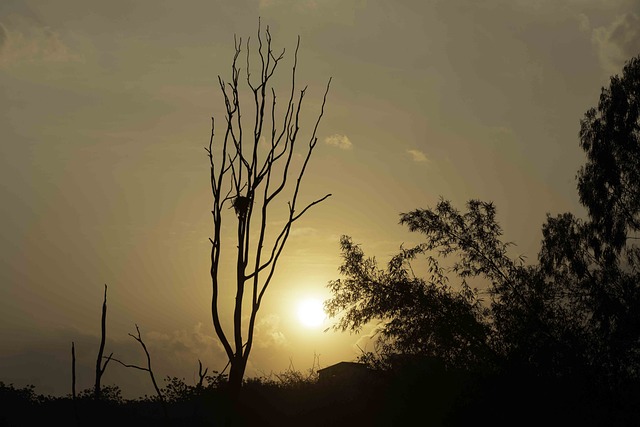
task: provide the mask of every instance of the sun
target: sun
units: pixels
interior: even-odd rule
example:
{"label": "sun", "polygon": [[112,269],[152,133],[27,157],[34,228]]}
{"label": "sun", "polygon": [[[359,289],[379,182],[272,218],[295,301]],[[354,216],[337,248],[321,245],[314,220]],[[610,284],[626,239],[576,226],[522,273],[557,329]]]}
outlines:
{"label": "sun", "polygon": [[300,301],[297,306],[297,313],[300,323],[307,328],[317,328],[322,325],[326,317],[323,307],[323,303],[320,299],[314,298],[308,298]]}

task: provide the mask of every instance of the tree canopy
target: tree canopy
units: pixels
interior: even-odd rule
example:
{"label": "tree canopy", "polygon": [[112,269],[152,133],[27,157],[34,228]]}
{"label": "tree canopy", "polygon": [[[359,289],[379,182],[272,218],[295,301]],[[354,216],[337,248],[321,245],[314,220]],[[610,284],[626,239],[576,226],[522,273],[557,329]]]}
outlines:
{"label": "tree canopy", "polygon": [[578,191],[581,203],[587,208],[591,220],[591,224],[600,238],[601,243],[619,252],[625,244],[628,233],[640,229],[640,142],[640,55],[629,60],[624,67],[622,76],[611,76],[609,87],[602,89],[597,108],[590,108],[581,120],[580,145],[587,155],[587,163],[578,171]]}

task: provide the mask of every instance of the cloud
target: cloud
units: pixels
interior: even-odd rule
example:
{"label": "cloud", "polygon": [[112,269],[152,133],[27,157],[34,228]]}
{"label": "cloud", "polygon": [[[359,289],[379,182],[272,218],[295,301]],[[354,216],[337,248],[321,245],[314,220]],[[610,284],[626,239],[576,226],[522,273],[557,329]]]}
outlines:
{"label": "cloud", "polygon": [[142,331],[149,343],[162,349],[163,354],[171,354],[174,358],[177,356],[187,361],[193,361],[205,354],[215,354],[224,358],[224,353],[215,336],[209,331],[205,331],[202,324],[198,323],[190,330],[176,330],[169,333],[163,333],[155,331],[146,332]]}
{"label": "cloud", "polygon": [[583,13],[579,13],[577,17],[578,23],[578,27],[581,32],[586,32],[591,30],[591,24],[589,19],[588,16]]}
{"label": "cloud", "polygon": [[640,53],[640,17],[634,13],[629,13],[620,16],[608,26],[604,26],[593,29],[592,34],[592,42],[596,50],[596,53],[604,70],[610,74],[619,74],[624,63],[632,57]]}
{"label": "cloud", "polygon": [[255,344],[257,348],[262,348],[285,347],[287,343],[287,340],[285,336],[280,330],[280,319],[275,313],[261,318],[256,325],[255,330]]}
{"label": "cloud", "polygon": [[335,134],[325,138],[325,143],[332,146],[345,150],[349,150],[352,149],[353,145],[349,138],[345,135]]}
{"label": "cloud", "polygon": [[59,34],[48,27],[42,27],[31,25],[21,25],[15,28],[0,21],[0,68],[4,68],[27,63],[43,63],[80,61],[81,57],[72,51],[62,40]]}
{"label": "cloud", "polygon": [[421,151],[419,150],[411,149],[413,150],[408,150],[406,151],[411,157],[414,162],[427,162],[428,160],[427,156]]}

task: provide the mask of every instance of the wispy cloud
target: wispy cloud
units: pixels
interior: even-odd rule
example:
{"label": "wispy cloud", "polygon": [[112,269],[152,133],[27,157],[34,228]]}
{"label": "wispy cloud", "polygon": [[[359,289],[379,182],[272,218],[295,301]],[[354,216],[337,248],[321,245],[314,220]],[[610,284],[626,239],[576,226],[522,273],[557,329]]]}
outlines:
{"label": "wispy cloud", "polygon": [[427,156],[421,151],[419,150],[412,149],[406,151],[411,157],[411,159],[415,162],[427,162],[428,160]]}
{"label": "wispy cloud", "polygon": [[0,23],[0,68],[5,68],[11,66],[27,63],[42,63],[80,61],[81,57],[72,51],[62,40],[58,33],[47,27],[29,26],[30,27],[13,28],[1,22]]}
{"label": "wispy cloud", "polygon": [[267,348],[282,347],[287,345],[287,340],[284,334],[280,330],[280,319],[277,315],[271,314],[272,315],[265,316],[260,319],[256,325],[255,332],[255,343],[258,348]]}
{"label": "wispy cloud", "polygon": [[634,13],[628,13],[620,16],[608,26],[604,26],[593,29],[592,36],[592,41],[601,64],[604,70],[610,74],[620,74],[623,64],[633,56],[638,54],[638,48],[640,45],[640,17]]}
{"label": "wispy cloud", "polygon": [[338,134],[334,134],[325,138],[325,143],[332,146],[345,150],[349,150],[353,148],[353,145],[349,138],[345,135]]}

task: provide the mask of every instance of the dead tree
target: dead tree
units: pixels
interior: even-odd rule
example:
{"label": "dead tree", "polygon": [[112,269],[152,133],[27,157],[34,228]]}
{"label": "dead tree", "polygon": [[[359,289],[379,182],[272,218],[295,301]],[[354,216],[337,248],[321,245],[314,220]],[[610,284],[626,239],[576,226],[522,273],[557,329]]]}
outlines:
{"label": "dead tree", "polygon": [[76,398],[76,359],[75,348],[75,344],[73,341],[72,344],[71,350],[72,356],[72,370],[71,368],[72,374],[72,398],[75,402]]}
{"label": "dead tree", "polygon": [[72,364],[71,368],[72,376],[72,398],[74,415],[77,425],[79,425],[80,421],[78,412],[78,408],[76,388],[76,359],[75,346],[75,342],[72,341],[71,351],[72,359]]}
{"label": "dead tree", "polygon": [[[246,44],[246,68],[242,74],[246,84],[240,85],[241,69],[238,64],[243,40],[234,38],[235,53],[233,57],[231,82],[218,78],[226,109],[224,131],[220,142],[215,137],[215,121],[213,117],[209,145],[205,147],[210,161],[210,181],[212,196],[213,235],[211,241],[212,318],[215,331],[225,350],[230,364],[229,383],[232,390],[240,390],[253,342],[256,317],[294,223],[313,206],[327,199],[330,193],[299,208],[299,193],[306,169],[317,142],[317,130],[323,114],[331,79],[328,80],[321,106],[306,147],[296,151],[300,125],[300,113],[306,87],[298,91],[296,87],[296,69],[300,38],[298,37],[291,70],[291,85],[287,103],[276,112],[277,97],[271,79],[285,53],[275,54],[272,50],[272,39],[268,26],[264,34],[258,24],[257,65],[253,64],[258,76],[251,75],[250,40]],[[224,329],[220,315],[219,298],[221,286],[233,286],[236,290],[231,331]],[[267,232],[268,215],[275,200],[287,199],[280,228]],[[229,219],[235,223],[235,247],[222,245],[223,225]],[[221,272],[221,255],[229,253],[235,260],[235,267],[229,278]],[[252,97],[247,109],[249,120],[242,118],[240,96],[245,89]],[[302,164],[295,168],[294,153],[302,152]],[[246,317],[243,308],[248,312],[247,320],[243,322]]]}
{"label": "dead tree", "polygon": [[196,386],[196,388],[199,392],[202,390],[204,381],[208,372],[208,368],[202,369],[203,367],[202,363],[199,359],[198,361],[199,365],[199,371],[198,376],[199,374],[199,380]]}
{"label": "dead tree", "polygon": [[94,398],[98,400],[101,396],[101,379],[113,353],[102,362],[106,338],[106,324],[107,302],[107,286],[105,283],[104,292],[104,297],[102,309],[101,326],[101,341],[97,357],[95,375]]}
{"label": "dead tree", "polygon": [[137,336],[130,333],[128,335],[135,339],[139,343],[143,349],[145,353],[147,361],[147,367],[142,367],[137,365],[125,363],[118,359],[109,357],[113,360],[125,367],[132,368],[148,372],[154,388],[156,392],[163,411],[164,415],[167,420],[169,419],[168,408],[164,397],[156,381],[155,376],[152,369],[151,362],[151,358],[148,350],[142,338],[140,330],[137,324],[136,325]]}

